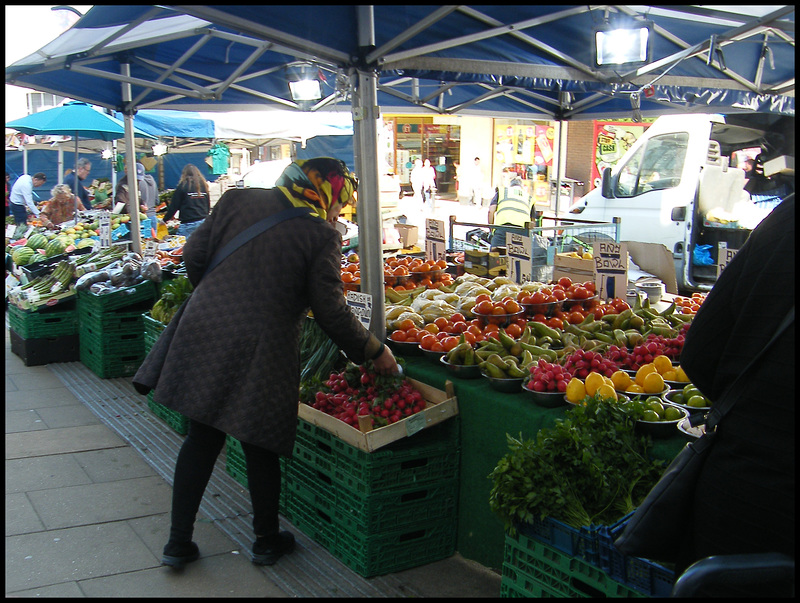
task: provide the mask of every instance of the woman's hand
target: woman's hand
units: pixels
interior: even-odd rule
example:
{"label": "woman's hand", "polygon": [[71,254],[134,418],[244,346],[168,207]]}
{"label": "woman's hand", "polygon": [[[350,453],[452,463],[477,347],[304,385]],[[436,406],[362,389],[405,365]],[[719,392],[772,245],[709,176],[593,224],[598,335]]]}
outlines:
{"label": "woman's hand", "polygon": [[394,375],[399,373],[400,369],[392,352],[388,346],[384,345],[383,352],[378,357],[373,360],[373,367],[379,374],[386,375]]}

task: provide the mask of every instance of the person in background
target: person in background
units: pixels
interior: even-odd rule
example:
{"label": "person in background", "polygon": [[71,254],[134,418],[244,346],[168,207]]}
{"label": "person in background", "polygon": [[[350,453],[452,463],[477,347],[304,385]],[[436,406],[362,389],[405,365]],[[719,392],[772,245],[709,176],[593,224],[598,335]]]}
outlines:
{"label": "person in background", "polygon": [[414,201],[420,203],[423,208],[426,203],[424,181],[424,166],[421,159],[416,159],[414,162],[414,167],[411,172],[409,177],[413,192],[413,197]]}
{"label": "person in background", "polygon": [[[52,197],[46,204],[40,214],[43,226],[48,229],[53,229],[62,223],[74,218],[76,209],[75,196],[72,190],[65,184],[59,184],[54,187],[51,192]],[[79,200],[76,208],[81,211],[86,209]]]}
{"label": "person in background", "polygon": [[[340,272],[342,238],[334,226],[342,207],[356,202],[357,181],[341,160],[323,157],[297,161],[286,167],[273,189],[228,189],[213,210],[184,246],[183,257],[189,279],[195,287],[171,338],[160,337],[135,376],[132,383],[141,394],[154,387],[154,400],[189,418],[189,429],[175,465],[170,535],[161,563],[178,568],[199,558],[199,549],[192,539],[195,517],[227,433],[241,442],[245,457],[249,487],[253,508],[253,564],[271,565],[294,548],[294,535],[279,529],[280,455],[291,456],[296,434],[300,376],[299,347],[302,324],[311,309],[317,323],[354,363],[372,361],[375,372],[386,375],[400,372],[391,350],[362,325],[346,304]],[[292,207],[311,208],[312,214],[283,221],[239,248],[205,277],[204,271],[217,252],[248,227],[273,214]]]}
{"label": "person in background", "polygon": [[424,198],[430,201],[430,206],[431,210],[435,210],[434,192],[436,188],[436,173],[431,164],[430,159],[425,159],[422,170],[422,185]]}
{"label": "person in background", "polygon": [[12,187],[9,199],[11,212],[15,219],[15,224],[20,225],[27,224],[28,211],[38,218],[40,212],[32,198],[34,188],[38,188],[44,185],[47,179],[44,173],[38,172],[32,176],[28,175],[23,175],[19,177]]}
{"label": "person in background", "polygon": [[85,208],[91,209],[92,205],[89,199],[88,191],[83,184],[90,172],[92,165],[88,158],[79,158],[77,162],[77,172],[70,171],[64,177],[63,182],[74,192],[76,192],[76,172],[78,181],[77,192],[78,199]]}
{"label": "person in background", "polygon": [[176,233],[187,238],[200,226],[210,213],[210,197],[208,183],[198,168],[192,164],[188,164],[183,168],[179,182],[173,194],[164,217],[165,222],[175,217],[176,213],[179,213],[180,225]]}
{"label": "person in background", "polygon": [[[151,224],[155,225],[156,219],[155,208],[158,202],[158,190],[154,178],[145,172],[143,164],[136,162],[137,180],[137,184],[140,202],[139,203],[139,210],[147,215],[148,219],[151,219]],[[118,182],[115,194],[115,203],[124,203],[125,205],[121,212],[122,214],[128,213],[128,203],[129,193],[127,175],[127,165],[125,169],[125,174]]]}
{"label": "person in background", "polygon": [[473,165],[468,174],[467,190],[465,192],[467,199],[468,205],[484,205],[483,198],[483,176],[480,159],[479,157],[475,157]]}
{"label": "person in background", "polygon": [[[796,372],[794,327],[793,323],[745,374],[734,391],[727,393],[736,401],[716,429],[716,435],[695,488],[692,521],[681,527],[686,536],[686,548],[675,569],[678,576],[691,563],[709,556],[774,552],[795,557],[795,419],[796,391],[793,378]],[[793,194],[777,206],[755,229],[721,274],[694,318],[685,338],[680,363],[693,384],[715,403],[750,360],[771,338],[795,301],[795,202]]]}
{"label": "person in background", "polygon": [[5,174],[5,215],[8,216],[10,215],[9,198],[10,189],[9,186],[10,180],[10,176],[7,171]]}
{"label": "person in background", "polygon": [[495,187],[495,194],[489,203],[488,218],[488,223],[499,225],[492,229],[491,248],[506,247],[506,233],[519,231],[501,227],[505,225],[519,228],[534,220],[534,201],[524,188],[520,177],[513,177],[510,181],[508,187],[504,187],[501,199],[499,189]]}

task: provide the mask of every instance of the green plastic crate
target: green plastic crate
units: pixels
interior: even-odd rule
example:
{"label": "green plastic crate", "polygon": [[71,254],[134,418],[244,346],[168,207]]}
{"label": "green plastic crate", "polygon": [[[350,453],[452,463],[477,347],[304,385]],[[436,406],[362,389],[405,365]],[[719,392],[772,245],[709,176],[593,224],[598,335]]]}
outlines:
{"label": "green plastic crate", "polygon": [[439,519],[376,534],[364,536],[356,531],[337,530],[336,544],[332,553],[343,563],[362,576],[368,578],[392,573],[438,561],[453,555],[456,549],[457,525],[457,518],[453,517],[443,520]]}
{"label": "green plastic crate", "polygon": [[127,333],[104,333],[86,325],[81,325],[79,331],[81,345],[92,349],[105,356],[118,356],[122,355],[129,356],[135,354],[143,358],[144,356],[144,333],[140,331]]}
{"label": "green plastic crate", "polygon": [[102,311],[83,305],[78,306],[78,317],[80,328],[89,329],[94,333],[102,335],[108,334],[112,335],[142,332],[142,304],[129,308],[123,308],[118,310]]}
{"label": "green plastic crate", "polygon": [[541,596],[542,589],[563,597],[579,598],[600,597],[630,598],[644,596],[634,590],[617,582],[601,569],[581,559],[572,557],[542,543],[518,533],[516,538],[506,534],[505,541],[502,581],[512,585],[529,596]]}
{"label": "green plastic crate", "polygon": [[299,419],[295,451],[301,458],[314,459],[315,464],[327,471],[331,471],[336,482],[357,493],[366,495],[372,492],[454,478],[458,476],[459,455],[456,418],[419,432],[412,437],[399,440],[371,453],[365,452],[343,441],[321,428]]}
{"label": "green plastic crate", "polygon": [[144,331],[145,353],[149,352],[166,327],[163,323],[152,318],[148,312],[141,314],[141,320]]}
{"label": "green plastic crate", "polygon": [[331,553],[335,551],[337,535],[337,529],[330,516],[302,499],[289,494],[285,500],[285,506],[284,515],[295,527]]}
{"label": "green plastic crate", "polygon": [[9,327],[24,339],[50,338],[78,334],[78,316],[75,308],[64,310],[34,311],[23,310],[10,303],[7,307]]}
{"label": "green plastic crate", "polygon": [[134,286],[118,290],[110,293],[99,295],[86,291],[80,291],[78,294],[78,308],[83,307],[92,309],[96,311],[103,312],[128,307],[148,301],[155,302],[157,288],[154,282],[147,280]]}
{"label": "green plastic crate", "polygon": [[284,488],[293,496],[301,498],[323,511],[333,514],[337,508],[337,487],[334,483],[330,474],[325,472],[322,468],[316,466],[312,463],[304,462],[296,456],[288,463],[283,473],[284,481]]}
{"label": "green plastic crate", "polygon": [[159,403],[155,402],[154,398],[154,394],[152,391],[147,394],[148,407],[154,415],[161,419],[177,433],[185,436],[188,432],[189,419],[183,415]]}
{"label": "green plastic crate", "polygon": [[104,354],[102,351],[84,343],[83,339],[80,340],[80,361],[97,375],[102,378],[108,378],[125,377],[134,375],[140,366],[144,358],[143,352],[126,353],[118,354]]}

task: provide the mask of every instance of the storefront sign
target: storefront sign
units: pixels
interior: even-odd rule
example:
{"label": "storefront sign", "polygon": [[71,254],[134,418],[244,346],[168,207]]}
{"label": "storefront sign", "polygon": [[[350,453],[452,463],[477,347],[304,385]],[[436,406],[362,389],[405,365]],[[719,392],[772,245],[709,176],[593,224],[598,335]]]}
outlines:
{"label": "storefront sign", "polygon": [[426,255],[426,260],[431,261],[436,261],[446,259],[446,238],[444,221],[427,218],[426,221],[425,251]]}
{"label": "storefront sign", "polygon": [[347,291],[346,302],[352,312],[359,320],[364,327],[368,329],[370,325],[372,313],[372,297],[370,294],[353,291]]}
{"label": "storefront sign", "polygon": [[727,249],[727,242],[718,242],[718,247],[717,278],[731,261],[738,251],[737,249]]}
{"label": "storefront sign", "polygon": [[507,265],[510,280],[518,284],[522,284],[531,280],[532,269],[531,254],[531,238],[515,233],[506,233]]}
{"label": "storefront sign", "polygon": [[625,297],[627,289],[628,251],[625,243],[599,241],[593,244],[593,254],[595,266],[595,281],[596,289],[601,300],[611,299],[615,297]]}
{"label": "storefront sign", "polygon": [[600,187],[601,176],[604,169],[608,167],[613,168],[616,164],[650,124],[641,124],[630,122],[616,122],[594,121],[594,135],[595,159],[592,165],[590,189]]}

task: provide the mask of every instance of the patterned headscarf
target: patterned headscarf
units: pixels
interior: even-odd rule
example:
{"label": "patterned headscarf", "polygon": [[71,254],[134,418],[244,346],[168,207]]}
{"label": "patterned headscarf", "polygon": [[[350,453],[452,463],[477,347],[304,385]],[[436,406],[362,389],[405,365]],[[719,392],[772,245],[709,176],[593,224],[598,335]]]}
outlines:
{"label": "patterned headscarf", "polygon": [[358,180],[347,168],[343,161],[327,157],[321,157],[305,160],[298,160],[289,165],[279,177],[276,182],[276,187],[280,189],[295,206],[308,206],[315,210],[316,214],[323,219],[327,219],[327,212],[333,203],[338,201],[341,205],[347,205],[354,196],[357,190]]}

